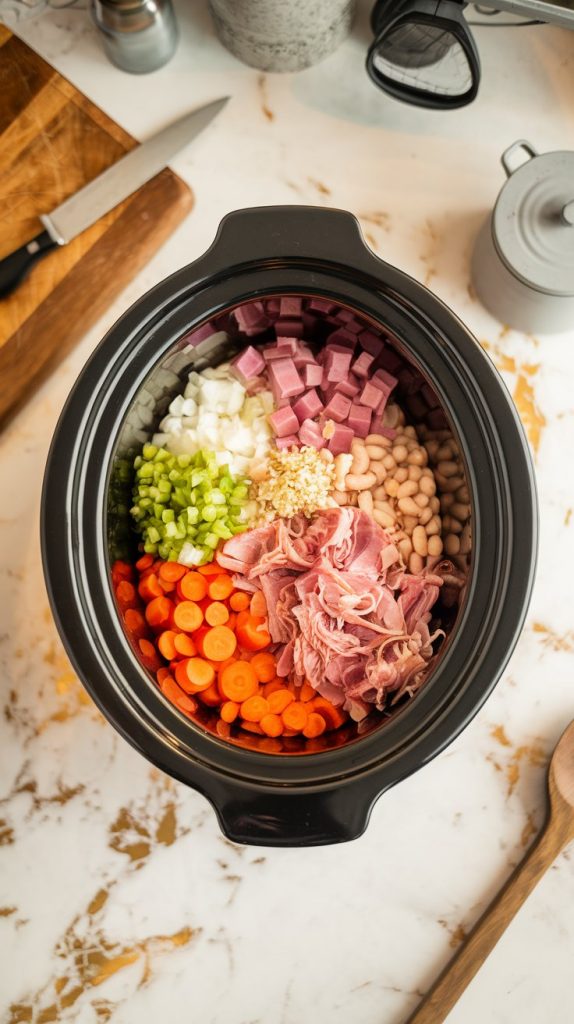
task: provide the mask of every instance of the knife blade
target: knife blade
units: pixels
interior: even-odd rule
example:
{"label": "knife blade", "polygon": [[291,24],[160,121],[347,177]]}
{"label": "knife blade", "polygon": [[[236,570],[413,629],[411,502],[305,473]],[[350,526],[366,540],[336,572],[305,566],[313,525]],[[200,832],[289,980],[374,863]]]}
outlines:
{"label": "knife blade", "polygon": [[131,151],[49,213],[39,216],[46,230],[0,261],[0,297],[8,295],[27,274],[35,262],[57,246],[66,244],[129,196],[163,169],[175,154],[198,135],[227,104],[229,97],[223,97],[178,119]]}

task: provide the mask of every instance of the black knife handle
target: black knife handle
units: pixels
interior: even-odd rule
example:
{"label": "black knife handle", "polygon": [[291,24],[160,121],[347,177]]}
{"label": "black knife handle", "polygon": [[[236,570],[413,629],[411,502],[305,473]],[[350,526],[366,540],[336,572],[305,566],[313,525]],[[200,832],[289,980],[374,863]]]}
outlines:
{"label": "black knife handle", "polygon": [[44,256],[58,245],[46,230],[39,234],[33,239],[0,261],[0,298],[7,296],[24,279],[35,262]]}

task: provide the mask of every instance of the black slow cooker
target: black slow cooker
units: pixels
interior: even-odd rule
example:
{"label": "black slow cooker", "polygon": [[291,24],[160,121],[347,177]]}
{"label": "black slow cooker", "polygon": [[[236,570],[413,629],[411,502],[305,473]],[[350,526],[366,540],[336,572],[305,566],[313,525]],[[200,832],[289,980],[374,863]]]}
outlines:
{"label": "black slow cooker", "polygon": [[[42,545],[45,575],[54,615],[70,659],[89,693],[116,729],[152,763],[207,796],[226,835],[235,842],[277,846],[316,845],[350,840],[362,834],[378,796],[435,756],[463,729],[484,702],[503,671],[521,630],[533,582],[537,537],[535,483],[526,441],[514,405],[493,365],[458,318],[423,286],[379,259],[364,244],[356,219],[346,212],[306,207],[272,207],[243,210],[226,216],[207,254],[168,278],[132,306],[104,338],[76,382],[59,421],[48,458],[42,502]],[[206,721],[189,721],[167,702],[130,647],[114,598],[110,575],[112,561],[132,540],[129,519],[130,460],[136,448],[151,436],[162,412],[189,372],[226,359],[226,341],[214,343],[199,328],[247,300],[285,294],[329,298],[380,329],[435,394],[463,459],[472,512],[472,552],[464,599],[424,687],[390,717],[375,715],[367,727],[353,726],[319,751],[277,755],[219,737]]]}

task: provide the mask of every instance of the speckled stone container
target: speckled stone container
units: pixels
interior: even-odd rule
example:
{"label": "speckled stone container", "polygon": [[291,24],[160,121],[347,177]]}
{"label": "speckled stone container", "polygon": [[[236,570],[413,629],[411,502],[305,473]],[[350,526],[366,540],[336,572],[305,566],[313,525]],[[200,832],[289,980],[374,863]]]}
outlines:
{"label": "speckled stone container", "polygon": [[278,72],[297,71],[316,63],[334,51],[349,33],[356,7],[356,0],[208,0],[217,33],[225,47],[246,64],[267,71]]}

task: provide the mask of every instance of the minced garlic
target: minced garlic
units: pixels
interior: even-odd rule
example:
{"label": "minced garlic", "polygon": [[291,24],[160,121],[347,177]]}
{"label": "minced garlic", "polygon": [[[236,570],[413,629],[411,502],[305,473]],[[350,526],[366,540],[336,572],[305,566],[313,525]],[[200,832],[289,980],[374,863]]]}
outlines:
{"label": "minced garlic", "polygon": [[300,512],[309,517],[316,511],[333,505],[330,493],[333,489],[334,473],[333,461],[327,461],[318,450],[304,445],[301,449],[281,450],[272,451],[268,456],[266,476],[264,480],[254,485],[254,495],[258,503],[260,521],[270,521],[278,517],[290,518]]}

